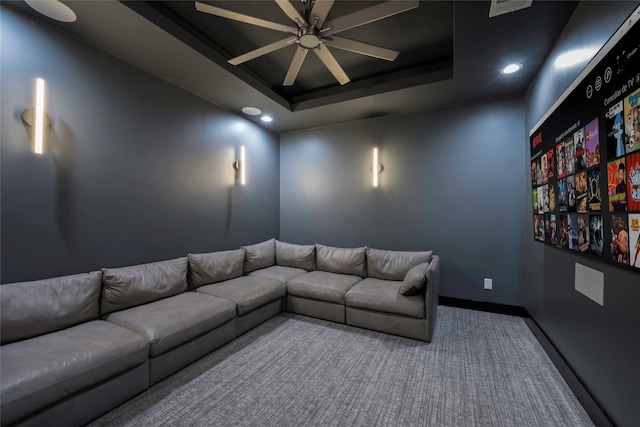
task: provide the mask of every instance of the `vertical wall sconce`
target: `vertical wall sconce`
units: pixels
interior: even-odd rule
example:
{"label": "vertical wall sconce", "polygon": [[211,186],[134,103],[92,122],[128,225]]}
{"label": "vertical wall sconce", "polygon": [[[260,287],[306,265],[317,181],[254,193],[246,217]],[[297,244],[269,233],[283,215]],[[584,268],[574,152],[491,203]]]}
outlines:
{"label": "vertical wall sconce", "polygon": [[373,187],[376,188],[379,186],[379,173],[382,172],[383,168],[382,164],[379,163],[378,149],[377,148],[373,148],[373,160],[372,165],[373,183]]}
{"label": "vertical wall sconce", "polygon": [[45,83],[43,79],[39,78],[36,81],[36,106],[25,109],[21,116],[24,123],[35,129],[34,138],[34,152],[37,154],[43,154],[44,136],[45,129],[51,124],[50,118],[44,110],[44,97]]}
{"label": "vertical wall sconce", "polygon": [[245,146],[241,146],[240,151],[240,159],[239,161],[235,161],[233,164],[234,169],[238,171],[240,174],[240,181],[241,185],[245,185],[246,181],[246,173],[245,150]]}

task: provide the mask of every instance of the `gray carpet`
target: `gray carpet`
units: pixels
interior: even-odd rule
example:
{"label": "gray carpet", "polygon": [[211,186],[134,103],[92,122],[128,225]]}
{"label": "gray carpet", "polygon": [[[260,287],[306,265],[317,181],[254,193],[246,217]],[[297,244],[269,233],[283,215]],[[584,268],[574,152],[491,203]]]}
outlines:
{"label": "gray carpet", "polygon": [[434,340],[430,344],[288,313],[273,318],[213,353],[158,384],[94,422],[91,426],[333,426],[591,426],[592,422],[521,318],[444,306],[440,306]]}

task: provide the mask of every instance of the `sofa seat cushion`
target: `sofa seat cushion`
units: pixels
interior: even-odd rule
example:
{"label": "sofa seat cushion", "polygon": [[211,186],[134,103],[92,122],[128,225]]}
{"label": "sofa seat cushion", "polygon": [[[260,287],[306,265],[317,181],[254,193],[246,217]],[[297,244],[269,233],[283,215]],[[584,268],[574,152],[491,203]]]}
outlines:
{"label": "sofa seat cushion", "polygon": [[276,265],[262,269],[257,270],[249,274],[248,276],[255,277],[262,277],[276,279],[286,284],[289,280],[307,273],[305,269]]}
{"label": "sofa seat cushion", "polygon": [[345,299],[347,307],[361,308],[380,312],[397,314],[417,318],[425,318],[425,307],[423,295],[404,296],[398,293],[403,281],[391,281],[372,278],[366,278],[357,284],[347,292]]}
{"label": "sofa seat cushion", "polygon": [[286,295],[286,286],[281,280],[266,277],[244,276],[242,277],[198,288],[197,292],[228,299],[234,302],[237,307],[237,315],[242,316],[277,299],[282,298]]}
{"label": "sofa seat cushion", "polygon": [[194,292],[186,292],[175,296],[125,310],[113,313],[105,317],[108,321],[136,332],[147,339],[150,344],[150,356],[155,357],[192,340],[210,331],[234,318],[236,310],[234,303],[227,299],[219,298]]}
{"label": "sofa seat cushion", "polygon": [[4,420],[18,420],[40,409],[144,363],[149,357],[149,343],[141,336],[129,330],[101,320],[94,320],[74,327],[33,338],[5,345],[0,347],[1,405]]}
{"label": "sofa seat cushion", "polygon": [[287,292],[291,295],[323,301],[341,304],[345,304],[345,295],[354,285],[363,279],[358,276],[334,273],[323,271],[313,271],[290,280],[287,284]]}

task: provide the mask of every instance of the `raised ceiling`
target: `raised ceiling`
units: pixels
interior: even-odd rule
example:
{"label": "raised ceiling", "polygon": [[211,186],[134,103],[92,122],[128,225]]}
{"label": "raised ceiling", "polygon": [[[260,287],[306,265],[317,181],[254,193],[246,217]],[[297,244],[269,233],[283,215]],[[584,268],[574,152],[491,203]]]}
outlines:
{"label": "raised ceiling", "polygon": [[[328,48],[351,81],[341,86],[316,55],[307,55],[293,86],[283,86],[283,82],[297,47],[296,43],[235,66],[228,66],[227,60],[290,36],[286,33],[204,13],[197,10],[193,1],[156,1],[152,2],[132,1],[124,4],[175,36],[188,42],[194,38],[184,36],[185,32],[207,44],[216,54],[209,54],[210,58],[240,78],[251,76],[257,81],[256,88],[275,97],[279,97],[294,110],[305,106],[299,101],[320,100],[331,103],[325,96],[340,94],[340,99],[354,99],[372,91],[381,92],[415,85],[416,79],[426,83],[453,77],[453,3],[449,1],[432,1],[424,2],[394,1],[406,7],[412,7],[415,2],[419,7],[339,33],[339,36],[401,52],[393,62],[334,48]],[[207,1],[202,3],[291,27],[293,23],[274,0],[253,1]],[[331,8],[325,22],[367,9],[385,2],[360,1],[336,1]],[[292,0],[293,7],[302,14],[310,3]],[[438,70],[437,77],[429,74]],[[385,86],[378,85],[385,81]]]}
{"label": "raised ceiling", "polygon": [[[224,108],[239,114],[243,106],[255,106],[275,117],[273,122],[265,124],[252,117],[244,116],[277,133],[282,133],[374,117],[438,108],[523,94],[577,6],[576,1],[536,1],[528,8],[489,19],[490,1],[420,1],[417,8],[339,34],[355,40],[399,51],[398,59],[390,62],[336,49],[330,50],[352,81],[341,86],[315,55],[308,55],[293,86],[283,88],[282,83],[295,48],[285,48],[237,66],[228,64],[229,59],[283,37],[279,32],[198,12],[193,1],[63,1],[77,13],[78,19],[75,23],[60,23],[44,17],[31,9],[21,0],[3,2],[37,19],[45,21],[81,40]],[[287,25],[292,23],[273,0],[205,1],[212,5]],[[337,1],[331,9],[328,20],[377,5],[380,1]],[[511,61],[524,64],[523,70],[513,75],[501,75],[499,69]],[[290,0],[299,9],[306,7],[298,0]]]}

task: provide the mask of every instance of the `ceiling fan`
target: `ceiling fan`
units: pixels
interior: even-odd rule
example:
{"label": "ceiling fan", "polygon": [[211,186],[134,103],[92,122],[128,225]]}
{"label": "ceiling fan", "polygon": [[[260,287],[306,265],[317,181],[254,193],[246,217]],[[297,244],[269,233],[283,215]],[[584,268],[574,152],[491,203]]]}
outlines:
{"label": "ceiling fan", "polygon": [[294,44],[298,45],[283,83],[284,87],[293,85],[307,53],[312,50],[342,86],[351,81],[327,47],[336,48],[393,62],[400,52],[334,35],[335,34],[398,14],[419,7],[419,0],[390,0],[362,10],[325,22],[329,12],[334,4],[334,0],[301,0],[305,7],[300,14],[289,0],[274,0],[295,25],[295,27],[277,23],[246,15],[196,1],[195,6],[198,11],[241,22],[291,34],[290,36],[231,59],[227,61],[234,66]]}

